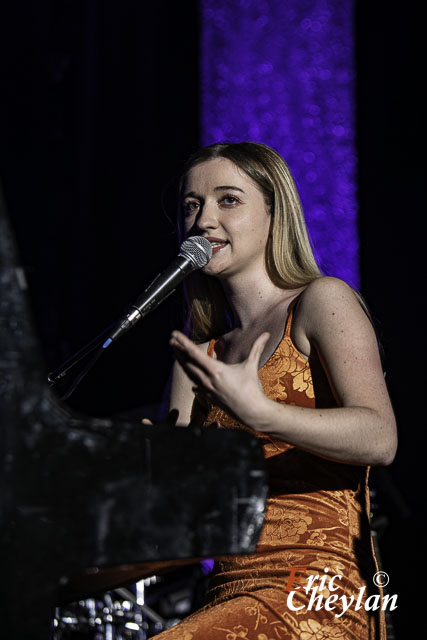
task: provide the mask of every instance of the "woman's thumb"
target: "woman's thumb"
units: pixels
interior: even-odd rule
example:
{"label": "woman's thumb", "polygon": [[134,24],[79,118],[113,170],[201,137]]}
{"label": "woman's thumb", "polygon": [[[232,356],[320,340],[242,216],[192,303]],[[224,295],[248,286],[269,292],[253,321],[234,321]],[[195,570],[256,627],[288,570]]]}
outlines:
{"label": "woman's thumb", "polygon": [[250,354],[248,359],[254,363],[258,368],[259,361],[264,349],[267,342],[270,337],[270,332],[263,332],[255,341],[252,346]]}

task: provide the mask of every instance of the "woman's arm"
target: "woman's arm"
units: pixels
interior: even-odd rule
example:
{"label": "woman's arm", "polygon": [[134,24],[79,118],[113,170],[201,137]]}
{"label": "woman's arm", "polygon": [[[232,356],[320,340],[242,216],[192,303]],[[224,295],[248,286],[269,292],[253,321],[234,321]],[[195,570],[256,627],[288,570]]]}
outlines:
{"label": "woman's arm", "polygon": [[319,358],[326,373],[339,406],[335,408],[315,410],[301,407],[280,405],[264,396],[254,409],[252,424],[256,430],[263,431],[309,451],[332,459],[354,464],[387,465],[393,461],[397,446],[397,430],[393,411],[384,378],[375,334],[371,323],[364,312],[350,287],[340,280],[333,278],[321,278],[311,283],[304,293],[299,305],[298,318],[300,329]]}
{"label": "woman's arm", "polygon": [[[195,396],[193,389],[194,384],[187,375],[178,361],[175,361],[173,366],[169,407],[169,412],[174,411],[178,411],[176,426],[188,426],[190,422],[192,408]],[[193,346],[202,353],[207,355],[208,342]]]}
{"label": "woman's arm", "polygon": [[395,420],[383,375],[376,338],[371,324],[350,287],[340,280],[326,277],[314,281],[307,287],[298,305],[298,320],[299,334],[304,335],[311,349],[315,349],[328,377],[339,407],[327,409],[314,409],[280,404],[267,398],[262,390],[258,376],[258,365],[268,334],[263,334],[255,341],[248,359],[236,365],[231,365],[209,358],[199,350],[195,351],[191,342],[179,333],[171,340],[178,358],[188,375],[208,396],[226,406],[244,423],[253,428],[323,457],[351,464],[370,465],[386,465],[392,462],[397,448],[397,433]]}

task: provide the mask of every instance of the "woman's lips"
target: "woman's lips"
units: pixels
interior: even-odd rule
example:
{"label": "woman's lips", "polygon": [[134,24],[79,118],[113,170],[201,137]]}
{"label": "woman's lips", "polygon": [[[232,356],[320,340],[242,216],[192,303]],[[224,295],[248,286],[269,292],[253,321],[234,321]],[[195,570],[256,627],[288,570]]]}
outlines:
{"label": "woman's lips", "polygon": [[226,247],[228,243],[226,240],[223,244],[216,243],[213,245],[212,246],[212,253],[216,253],[220,251]]}
{"label": "woman's lips", "polygon": [[212,250],[212,254],[220,251],[224,249],[227,244],[229,244],[229,242],[228,241],[218,237],[212,236],[207,236],[206,238],[211,244]]}

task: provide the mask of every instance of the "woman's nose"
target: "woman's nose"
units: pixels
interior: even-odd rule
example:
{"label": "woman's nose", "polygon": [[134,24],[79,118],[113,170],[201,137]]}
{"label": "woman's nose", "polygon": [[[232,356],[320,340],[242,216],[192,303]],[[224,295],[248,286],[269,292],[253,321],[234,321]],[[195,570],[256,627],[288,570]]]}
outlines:
{"label": "woman's nose", "polygon": [[218,219],[216,211],[215,206],[211,204],[205,203],[201,210],[196,218],[195,223],[198,229],[202,231],[209,229],[218,228]]}

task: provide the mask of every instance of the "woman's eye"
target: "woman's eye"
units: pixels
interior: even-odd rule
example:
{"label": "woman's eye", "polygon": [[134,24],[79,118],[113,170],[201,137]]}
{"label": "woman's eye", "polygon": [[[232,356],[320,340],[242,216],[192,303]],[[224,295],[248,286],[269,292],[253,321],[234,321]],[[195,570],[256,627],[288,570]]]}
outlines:
{"label": "woman's eye", "polygon": [[190,214],[195,212],[199,206],[199,204],[195,202],[185,202],[183,206],[184,211],[186,214]]}
{"label": "woman's eye", "polygon": [[[237,198],[233,196],[229,195],[227,195],[223,197],[224,198],[220,201],[227,205],[233,205],[238,203],[239,202]],[[229,202],[226,202],[227,201]],[[233,202],[230,202],[231,201]]]}

